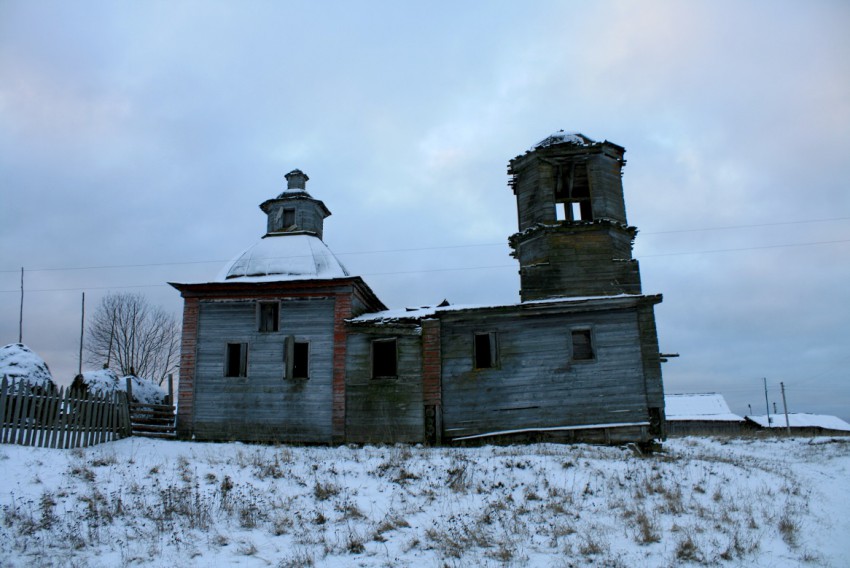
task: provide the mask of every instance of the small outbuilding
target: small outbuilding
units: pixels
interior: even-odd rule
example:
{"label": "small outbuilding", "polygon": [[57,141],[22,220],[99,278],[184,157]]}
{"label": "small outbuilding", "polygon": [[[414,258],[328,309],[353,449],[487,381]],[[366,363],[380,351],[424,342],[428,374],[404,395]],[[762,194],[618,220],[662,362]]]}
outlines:
{"label": "small outbuilding", "polygon": [[737,435],[741,433],[745,423],[744,418],[731,412],[730,408],[722,395],[717,393],[694,393],[690,394],[665,394],[665,406],[667,419],[668,435],[673,436],[702,435]]}
{"label": "small outbuilding", "polygon": [[746,422],[754,427],[772,431],[778,429],[782,430],[790,427],[792,434],[799,436],[838,435],[850,435],[850,424],[835,416],[804,413],[789,413],[787,423],[785,414],[780,413],[773,415],[746,416]]}

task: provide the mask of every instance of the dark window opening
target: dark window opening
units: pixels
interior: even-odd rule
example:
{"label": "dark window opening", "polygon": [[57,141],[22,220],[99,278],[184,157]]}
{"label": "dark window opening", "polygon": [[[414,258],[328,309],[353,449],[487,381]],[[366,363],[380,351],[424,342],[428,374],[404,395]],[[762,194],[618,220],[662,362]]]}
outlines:
{"label": "dark window opening", "polygon": [[372,378],[388,378],[397,376],[397,339],[382,339],[372,341]]}
{"label": "dark window opening", "polygon": [[300,379],[309,379],[309,342],[305,341],[296,341],[294,336],[287,336],[285,344],[285,363],[286,367],[285,374],[285,378]]}
{"label": "dark window opening", "polygon": [[288,208],[283,210],[283,228],[286,229],[291,227],[296,224],[295,217],[295,209]]}
{"label": "dark window opening", "polygon": [[498,361],[497,357],[496,332],[489,332],[487,333],[475,333],[474,338],[474,354],[475,368],[480,369],[492,368],[496,367]]}
{"label": "dark window opening", "polygon": [[277,332],[279,329],[279,308],[280,306],[278,302],[261,302],[259,305],[259,332]]}
{"label": "dark window opening", "polygon": [[292,378],[308,378],[309,374],[308,370],[309,364],[309,343],[305,342],[294,342],[293,357],[293,367]]}
{"label": "dark window opening", "polygon": [[591,330],[587,329],[583,329],[579,330],[572,330],[571,334],[572,340],[572,359],[576,361],[585,361],[594,359]]}
{"label": "dark window opening", "polygon": [[560,221],[589,221],[593,219],[591,202],[590,185],[586,163],[571,163],[560,166],[555,189],[556,219]]}
{"label": "dark window opening", "polygon": [[226,347],[225,377],[247,377],[247,343],[228,343]]}

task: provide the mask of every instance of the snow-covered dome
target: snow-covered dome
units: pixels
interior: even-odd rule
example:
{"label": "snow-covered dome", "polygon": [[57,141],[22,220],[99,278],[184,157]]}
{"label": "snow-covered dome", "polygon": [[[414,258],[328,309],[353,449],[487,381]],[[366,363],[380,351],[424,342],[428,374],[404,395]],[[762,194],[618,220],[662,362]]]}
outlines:
{"label": "snow-covered dome", "polygon": [[350,274],[321,239],[312,234],[287,234],[269,234],[228,263],[215,280],[222,282],[241,281],[258,282],[344,278]]}
{"label": "snow-covered dome", "polygon": [[542,140],[533,146],[533,149],[538,148],[545,147],[557,144],[568,143],[584,146],[595,144],[596,142],[590,138],[580,133],[574,132],[566,132],[563,130],[559,130],[559,131]]}

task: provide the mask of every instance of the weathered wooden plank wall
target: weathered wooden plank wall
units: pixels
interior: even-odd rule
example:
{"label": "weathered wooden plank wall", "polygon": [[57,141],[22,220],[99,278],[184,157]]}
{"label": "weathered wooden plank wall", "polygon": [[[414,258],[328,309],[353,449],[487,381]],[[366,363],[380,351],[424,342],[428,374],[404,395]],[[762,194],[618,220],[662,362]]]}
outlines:
{"label": "weathered wooden plank wall", "polygon": [[[257,330],[256,301],[201,301],[197,347],[198,352],[194,396],[194,433],[197,438],[206,439],[272,440],[300,442],[331,442],[331,397],[334,300],[330,298],[282,299],[280,311],[280,327],[278,332],[261,332]],[[309,341],[309,379],[285,378],[285,342],[287,336],[294,336],[295,341]],[[239,342],[248,343],[248,364],[247,377],[224,377],[226,343]]]}
{"label": "weathered wooden plank wall", "polygon": [[[346,366],[346,439],[351,442],[365,443],[374,442],[422,442],[424,435],[424,412],[422,382],[421,329],[417,326],[377,326],[373,328],[358,327],[349,330]],[[371,375],[371,341],[379,338],[396,338],[398,342],[398,376],[394,379],[373,379]]]}
{"label": "weathered wooden plank wall", "polygon": [[[571,314],[523,315],[509,311],[497,314],[491,312],[446,314],[442,316],[442,389],[444,434],[449,438],[518,429],[620,423],[647,422],[648,415],[636,309],[622,309]],[[499,346],[499,367],[492,369],[473,369],[473,340],[474,332],[497,331]],[[592,331],[596,359],[588,362],[570,362],[571,332],[572,327],[589,327]]]}

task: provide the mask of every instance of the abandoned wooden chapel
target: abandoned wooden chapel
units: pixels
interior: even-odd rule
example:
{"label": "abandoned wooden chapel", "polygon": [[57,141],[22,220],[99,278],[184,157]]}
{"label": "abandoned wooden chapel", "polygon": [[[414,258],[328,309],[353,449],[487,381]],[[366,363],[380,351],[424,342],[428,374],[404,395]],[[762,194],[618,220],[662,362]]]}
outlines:
{"label": "abandoned wooden chapel", "polygon": [[265,236],[224,267],[214,282],[172,284],[184,298],[182,349],[178,395],[177,432],[181,438],[310,443],[457,443],[463,440],[500,438],[573,440],[604,443],[647,442],[665,438],[664,397],[654,307],[663,297],[642,294],[638,262],[631,255],[637,229],[627,224],[622,183],[624,147],[560,131],[509,162],[510,185],[517,199],[519,227],[509,241],[519,265],[521,288],[519,303],[485,307],[444,305],[413,310],[388,310],[361,277],[349,273],[323,242],[323,223],[331,211],[305,189],[308,177],[298,169],[286,174],[287,190],[259,205],[268,218]]}

